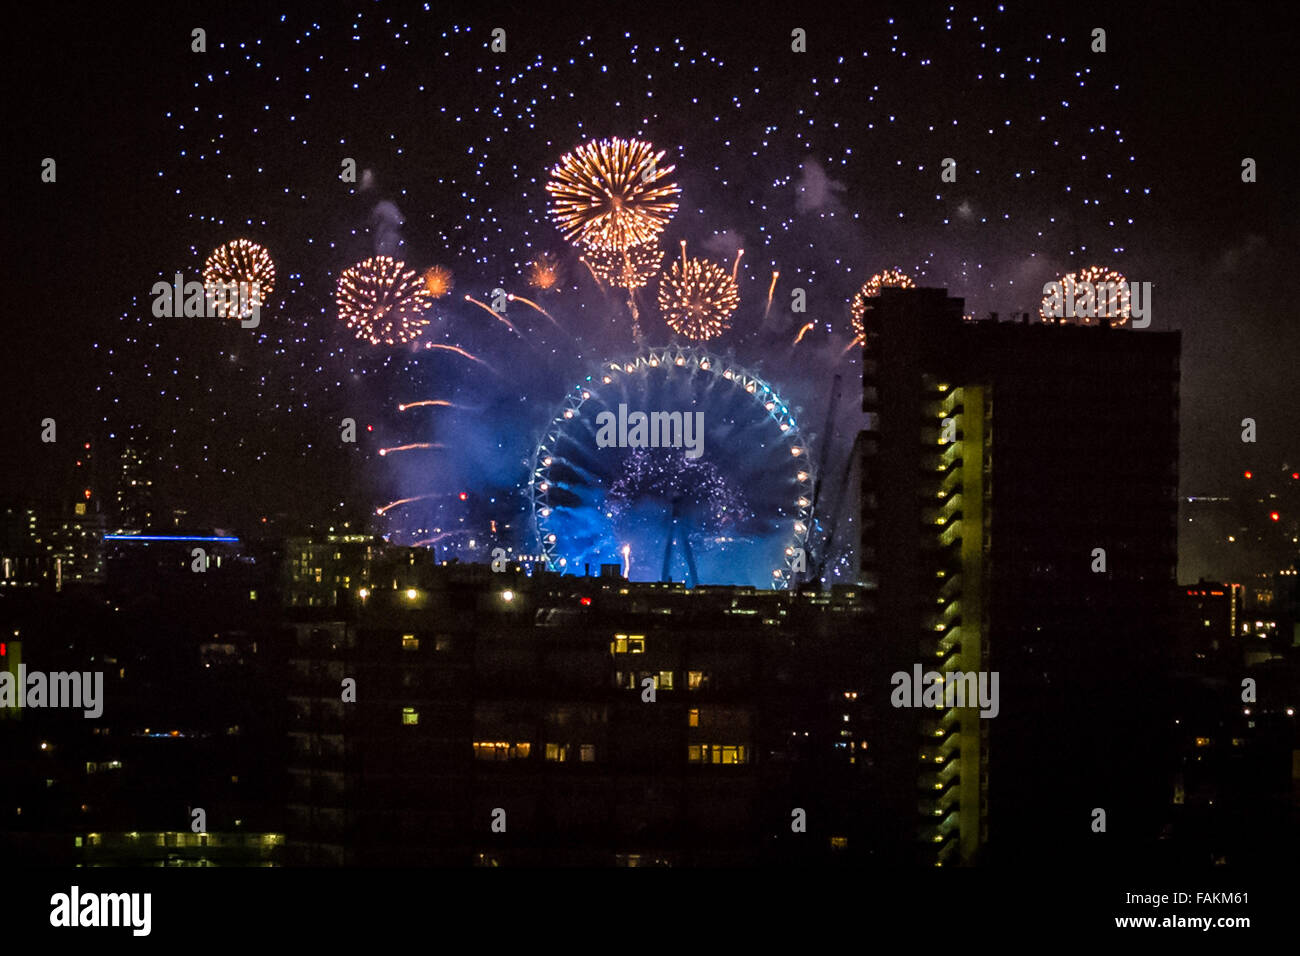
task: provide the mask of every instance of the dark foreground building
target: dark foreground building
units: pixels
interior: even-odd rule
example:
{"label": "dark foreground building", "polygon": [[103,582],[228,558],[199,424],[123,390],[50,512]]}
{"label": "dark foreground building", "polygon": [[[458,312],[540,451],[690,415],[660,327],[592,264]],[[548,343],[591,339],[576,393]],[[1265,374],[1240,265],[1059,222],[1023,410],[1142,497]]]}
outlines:
{"label": "dark foreground building", "polygon": [[304,611],[291,636],[291,756],[288,860],[308,864],[558,865],[688,865],[869,858],[879,853],[891,822],[862,811],[873,799],[870,678],[860,590],[808,594],[628,583],[612,568],[599,578],[490,571],[489,566],[419,563],[427,554],[400,551],[401,561],[371,564],[367,579],[328,610]]}
{"label": "dark foreground building", "polygon": [[896,792],[887,813],[904,816],[917,793],[916,862],[1015,862],[1050,845],[1055,856],[1113,861],[1149,849],[1172,796],[1172,769],[1157,755],[1169,753],[1163,680],[1174,629],[1171,600],[1176,564],[1179,334],[1094,326],[963,320],[961,302],[936,289],[885,290],[866,317],[864,409],[871,417],[862,438],[863,512],[861,562],[873,623],[890,671],[981,672],[999,675],[997,714],[981,718],[974,708],[894,709],[886,738],[914,742],[889,751],[889,774],[917,781],[914,793]]}

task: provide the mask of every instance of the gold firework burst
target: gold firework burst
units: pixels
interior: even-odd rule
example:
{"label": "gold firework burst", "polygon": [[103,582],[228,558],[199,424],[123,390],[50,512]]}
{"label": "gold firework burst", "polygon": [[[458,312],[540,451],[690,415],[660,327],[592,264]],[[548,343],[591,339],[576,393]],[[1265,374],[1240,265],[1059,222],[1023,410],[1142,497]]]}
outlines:
{"label": "gold firework burst", "polygon": [[851,302],[851,315],[853,332],[857,339],[864,336],[864,318],[867,311],[871,306],[869,299],[878,297],[882,288],[891,287],[908,289],[916,287],[914,281],[899,269],[889,269],[872,276],[854,296]]}
{"label": "gold firework burst", "polygon": [[543,252],[527,267],[526,276],[528,282],[531,287],[544,291],[550,290],[560,285],[562,276],[561,266],[558,258],[550,253]]}
{"label": "gold firework burst", "polygon": [[[241,238],[226,243],[213,251],[206,260],[203,269],[204,290],[217,304],[219,315],[232,317],[236,311],[240,319],[250,316],[254,307],[260,308],[266,302],[273,291],[276,276],[274,263],[265,247],[246,239]],[[240,302],[240,306],[227,309],[232,300]]]}
{"label": "gold firework burst", "polygon": [[413,340],[428,323],[421,313],[431,305],[432,297],[415,271],[405,267],[405,263],[386,256],[370,257],[347,270],[339,278],[336,299],[340,317],[357,336],[374,344],[402,344]]}
{"label": "gold firework burst", "polygon": [[644,287],[658,271],[663,259],[663,250],[654,242],[632,246],[624,250],[587,249],[580,258],[599,279],[613,286],[626,289],[630,291]]}
{"label": "gold firework burst", "polygon": [[665,321],[677,333],[694,341],[703,341],[716,337],[729,328],[732,315],[739,304],[738,285],[725,268],[701,259],[686,259],[683,243],[683,254],[661,278],[658,295],[658,302]]}
{"label": "gold firework burst", "polygon": [[666,151],[655,152],[653,145],[645,141],[614,138],[584,143],[565,155],[553,170],[546,188],[551,197],[551,213],[567,240],[595,249],[625,249],[655,240],[677,208],[674,198],[681,190],[668,178],[676,167],[659,165]]}
{"label": "gold firework burst", "polygon": [[447,295],[454,287],[453,275],[450,269],[440,265],[434,265],[425,271],[423,278],[424,292],[434,298],[441,298]]}

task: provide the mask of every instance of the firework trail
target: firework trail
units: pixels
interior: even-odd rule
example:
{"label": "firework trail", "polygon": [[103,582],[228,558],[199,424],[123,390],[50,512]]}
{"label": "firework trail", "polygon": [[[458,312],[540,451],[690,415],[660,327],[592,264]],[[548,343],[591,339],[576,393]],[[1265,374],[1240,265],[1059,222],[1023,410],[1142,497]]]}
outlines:
{"label": "firework trail", "polygon": [[446,447],[440,443],[413,443],[397,446],[379,449],[378,453],[381,457],[389,454],[403,451],[423,449],[438,449]]}
{"label": "firework trail", "polygon": [[466,294],[463,299],[479,307],[507,326],[512,331],[517,335],[523,336],[513,324],[502,315],[484,303]]}
{"label": "firework trail", "polygon": [[406,504],[434,497],[437,497],[435,493],[430,493],[411,497],[399,499],[377,509],[376,514],[383,515],[391,509]]}
{"label": "firework trail", "polygon": [[604,285],[589,262],[584,258],[580,258],[580,262],[587,268],[598,288],[603,292],[604,290]]}
{"label": "firework trail", "polygon": [[449,401],[443,400],[422,400],[418,401],[400,404],[397,407],[401,413],[411,408],[427,406],[454,407],[458,407]]}
{"label": "firework trail", "polygon": [[501,374],[494,367],[482,359],[460,347],[456,346],[439,343],[425,342],[424,349],[442,350],[449,351],[482,365],[490,371],[497,375]]}
{"label": "firework trail", "polygon": [[548,311],[535,302],[524,297],[507,293],[507,301],[519,301],[532,308],[543,315],[549,320],[558,328],[564,331],[562,327]]}
{"label": "firework trail", "polygon": [[421,547],[433,545],[453,535],[463,535],[472,533],[467,529],[457,529],[441,533],[430,538],[415,542],[410,547]]}
{"label": "firework trail", "polygon": [[793,345],[798,345],[808,331],[814,328],[815,323],[811,321],[802,326],[794,340]]}
{"label": "firework trail", "polygon": [[772,304],[775,286],[779,275],[779,271],[773,270],[772,279],[769,288],[766,305],[764,313],[764,320],[767,319]]}
{"label": "firework trail", "polygon": [[744,254],[743,247],[737,251],[731,274],[732,281],[735,281],[737,275],[739,263]]}

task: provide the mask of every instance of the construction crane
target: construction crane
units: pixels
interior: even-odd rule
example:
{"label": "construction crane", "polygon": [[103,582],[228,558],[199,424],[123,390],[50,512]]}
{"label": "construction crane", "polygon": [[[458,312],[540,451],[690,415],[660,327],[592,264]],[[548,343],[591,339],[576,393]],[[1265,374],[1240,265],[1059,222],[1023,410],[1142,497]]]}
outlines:
{"label": "construction crane", "polygon": [[[833,437],[834,425],[834,417],[840,400],[842,389],[842,375],[837,373],[834,377],[824,426],[821,435],[821,447],[815,477],[810,515],[812,520],[816,520],[823,481]],[[816,555],[808,554],[807,567],[813,566]],[[820,581],[820,573],[810,580]],[[824,565],[826,556],[822,555],[820,563]],[[829,547],[829,538],[824,544]]]}

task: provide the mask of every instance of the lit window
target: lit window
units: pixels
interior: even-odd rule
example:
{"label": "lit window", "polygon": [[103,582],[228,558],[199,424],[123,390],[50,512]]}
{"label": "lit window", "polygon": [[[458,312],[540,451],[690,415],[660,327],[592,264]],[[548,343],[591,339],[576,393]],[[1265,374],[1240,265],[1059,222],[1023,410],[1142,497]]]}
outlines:
{"label": "lit window", "polygon": [[610,648],[611,654],[627,652],[627,635],[615,635]]}
{"label": "lit window", "polygon": [[409,726],[419,725],[419,715],[417,710],[412,707],[402,707],[402,724]]}
{"label": "lit window", "polygon": [[1195,737],[1195,745],[1198,747],[1205,747],[1210,745],[1211,739],[1207,737]]}
{"label": "lit window", "polygon": [[658,686],[661,688],[670,690],[673,689],[673,671],[659,671]]}
{"label": "lit window", "polygon": [[584,763],[595,762],[595,748],[594,744],[582,744],[580,747],[580,760]]}
{"label": "lit window", "polygon": [[476,759],[494,761],[506,761],[516,759],[525,759],[530,756],[531,748],[531,742],[517,742],[513,744],[507,741],[477,741],[473,743]]}
{"label": "lit window", "polygon": [[629,653],[643,653],[645,648],[645,641],[644,636],[634,636],[628,636],[628,645],[627,649]]}
{"label": "lit window", "polygon": [[688,725],[691,727],[699,727],[699,709],[694,708],[689,710],[688,721]]}
{"label": "lit window", "polygon": [[699,690],[706,686],[708,682],[708,676],[702,671],[688,671],[688,690]]}
{"label": "lit window", "polygon": [[566,762],[569,750],[568,744],[548,743],[545,746],[545,759],[550,762]]}
{"label": "lit window", "polygon": [[413,634],[402,634],[401,646],[405,650],[418,650],[419,646],[419,639]]}
{"label": "lit window", "polygon": [[692,763],[733,764],[742,764],[747,763],[747,754],[745,745],[736,745],[706,744],[688,746],[688,761]]}
{"label": "lit window", "polygon": [[839,850],[847,848],[849,838],[841,836],[831,836],[830,841],[832,849]]}

